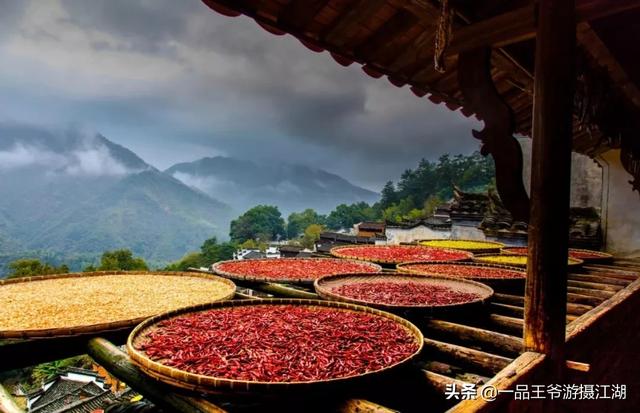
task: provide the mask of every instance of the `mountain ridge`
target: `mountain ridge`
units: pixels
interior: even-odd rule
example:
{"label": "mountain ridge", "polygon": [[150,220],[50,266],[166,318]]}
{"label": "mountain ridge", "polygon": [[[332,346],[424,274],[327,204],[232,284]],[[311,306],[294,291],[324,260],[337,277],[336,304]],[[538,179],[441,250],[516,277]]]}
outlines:
{"label": "mountain ridge", "polygon": [[245,210],[257,204],[265,204],[276,205],[286,214],[312,207],[322,213],[327,213],[341,203],[374,202],[378,200],[379,194],[357,186],[336,174],[320,169],[297,164],[281,163],[273,164],[220,156],[206,157],[190,162],[182,162],[167,168],[164,172],[214,197],[225,194],[227,203],[240,210]]}

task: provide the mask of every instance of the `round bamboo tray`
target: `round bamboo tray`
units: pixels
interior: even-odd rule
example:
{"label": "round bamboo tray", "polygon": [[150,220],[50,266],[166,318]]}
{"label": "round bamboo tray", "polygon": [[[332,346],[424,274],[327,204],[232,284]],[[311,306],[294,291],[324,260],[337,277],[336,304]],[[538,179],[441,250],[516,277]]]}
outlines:
{"label": "round bamboo tray", "polygon": [[[526,281],[526,272],[520,267],[472,262],[448,263],[435,263],[413,262],[405,262],[397,265],[397,270],[402,273],[408,273],[421,275],[442,276],[452,277],[458,279],[470,280],[482,283],[494,287],[504,287],[511,286],[516,287],[523,286]],[[446,266],[459,267],[466,267],[479,270],[486,269],[497,269],[509,271],[520,276],[516,278],[507,278],[459,275],[437,271],[437,267],[448,267]],[[431,271],[427,269],[417,269],[412,267],[421,264],[426,264],[435,268]]]}
{"label": "round bamboo tray", "polygon": [[[386,310],[426,310],[459,308],[483,303],[493,295],[494,291],[488,286],[478,282],[443,276],[437,276],[404,273],[400,274],[381,274],[373,275],[351,274],[322,277],[315,281],[314,286],[318,295],[325,299],[369,306]],[[434,286],[449,288],[457,292],[472,293],[478,295],[478,298],[462,302],[447,304],[418,304],[412,305],[383,303],[371,300],[358,299],[339,294],[332,291],[333,288],[351,284],[368,283],[376,282],[383,282],[422,283]]]}
{"label": "round bamboo tray", "polygon": [[[224,393],[261,394],[301,391],[322,391],[332,388],[342,388],[346,385],[354,384],[389,372],[413,360],[421,352],[424,342],[424,338],[420,330],[409,321],[390,313],[367,307],[345,303],[320,300],[285,299],[265,299],[261,300],[233,300],[188,307],[168,312],[145,320],[132,331],[127,341],[127,350],[132,360],[143,372],[160,381],[170,385],[194,391],[216,394]],[[137,344],[144,340],[146,336],[155,330],[157,323],[182,315],[215,309],[243,306],[260,306],[262,305],[297,305],[315,307],[328,307],[369,314],[384,317],[393,321],[404,327],[409,334],[416,340],[417,348],[414,353],[399,362],[376,371],[371,371],[361,375],[313,381],[289,382],[274,382],[239,380],[196,374],[168,366],[149,358],[144,352],[137,349]]]}
{"label": "round bamboo tray", "polygon": [[[527,256],[519,254],[501,253],[503,254],[486,254],[478,255],[473,258],[473,261],[478,263],[496,265],[506,265],[516,267],[526,268],[526,264]],[[573,267],[581,266],[584,262],[583,260],[572,258],[568,258],[568,266]],[[521,262],[514,262],[499,261],[503,259],[500,257],[511,257],[515,259],[520,259]],[[496,260],[492,260],[493,257]]]}
{"label": "round bamboo tray", "polygon": [[[333,247],[330,251],[331,254],[339,258],[350,259],[373,262],[379,264],[390,266],[394,266],[402,262],[419,260],[425,262],[452,262],[467,261],[473,259],[473,254],[469,252],[454,249],[436,248],[413,245],[344,245],[342,246]],[[413,251],[417,253],[431,251],[435,253],[444,251],[458,256],[460,258],[450,259],[431,259],[427,258],[407,259],[400,258],[396,259],[388,259],[376,257],[370,257],[344,252],[342,251],[348,248],[363,249],[367,248],[372,249],[380,249],[391,248],[400,250]]]}
{"label": "round bamboo tray", "polygon": [[[464,239],[424,239],[416,241],[420,245],[436,248],[443,248],[456,249],[470,252],[475,254],[494,253],[498,253],[506,246],[501,243],[491,241]],[[469,243],[469,245],[465,246],[461,244],[460,246],[450,245],[446,245],[448,242],[449,244],[459,242],[464,243]],[[437,244],[445,244],[441,246]]]}
{"label": "round bamboo tray", "polygon": [[[107,301],[95,301],[87,304],[93,306],[101,306],[100,311],[106,315],[104,322],[79,323],[69,326],[62,327],[17,329],[13,328],[3,328],[0,320],[0,338],[47,338],[65,336],[77,336],[119,330],[132,327],[156,313],[152,313],[108,320],[109,315],[114,311],[114,303]],[[4,280],[0,280],[0,293],[3,288],[27,285],[31,287],[36,283],[54,283],[61,280],[78,279],[87,279],[108,276],[120,276],[125,277],[129,275],[143,275],[150,278],[149,282],[154,282],[153,277],[191,277],[199,280],[203,283],[216,282],[222,286],[221,292],[216,296],[207,298],[207,302],[227,300],[233,298],[235,291],[235,284],[231,281],[224,278],[206,274],[185,272],[157,272],[135,271],[104,271],[100,272],[74,273],[26,277]],[[170,306],[169,308],[177,308],[190,304],[186,299],[183,304]],[[126,297],[126,301],[135,301],[137,296]],[[47,308],[43,308],[41,316],[47,317]],[[172,286],[168,282],[165,291],[169,292]],[[24,307],[30,306],[30,302],[25,302]],[[51,305],[51,311],[58,307]],[[162,300],[163,296],[158,296],[158,300]],[[69,312],[74,311],[70,307]]]}
{"label": "round bamboo tray", "polygon": [[372,273],[378,273],[382,271],[381,266],[371,262],[356,260],[346,260],[334,258],[282,258],[278,259],[266,259],[232,260],[218,262],[212,265],[212,269],[216,274],[229,279],[241,281],[260,282],[288,283],[293,284],[305,284],[312,285],[315,279],[323,276],[344,273],[351,273],[355,271],[346,271],[322,274],[314,278],[301,278],[292,276],[284,277],[277,277],[243,274],[223,270],[222,267],[228,263],[236,263],[240,265],[244,263],[266,262],[276,264],[288,262],[306,262],[311,264],[316,263],[334,263],[338,265],[345,263],[353,263],[363,266],[362,272],[367,272],[364,268],[370,268]]}
{"label": "round bamboo tray", "polygon": [[[588,263],[593,262],[608,262],[613,260],[613,255],[608,253],[594,250],[571,248],[569,250],[569,256],[572,258],[578,259]],[[503,249],[503,253],[513,255],[527,255],[527,247],[510,247]]]}

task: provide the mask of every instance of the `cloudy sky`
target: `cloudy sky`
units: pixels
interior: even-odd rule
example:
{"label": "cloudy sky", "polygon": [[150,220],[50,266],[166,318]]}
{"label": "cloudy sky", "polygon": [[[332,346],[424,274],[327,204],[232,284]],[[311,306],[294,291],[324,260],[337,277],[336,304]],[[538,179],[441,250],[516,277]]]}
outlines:
{"label": "cloudy sky", "polygon": [[102,133],[106,137],[129,148],[156,167],[164,169],[177,162],[190,161],[205,156],[224,155],[247,159],[268,159],[306,164],[335,172],[369,189],[378,190],[387,179],[396,179],[403,170],[415,166],[420,158],[435,159],[443,153],[469,153],[479,147],[469,132],[478,122],[416,97],[406,88],[398,89],[383,79],[371,79],[356,65],[343,69],[326,53],[312,53],[291,36],[272,36],[247,17],[230,18],[216,14],[198,0],[0,0],[0,122],[18,122],[48,127],[73,126]]}

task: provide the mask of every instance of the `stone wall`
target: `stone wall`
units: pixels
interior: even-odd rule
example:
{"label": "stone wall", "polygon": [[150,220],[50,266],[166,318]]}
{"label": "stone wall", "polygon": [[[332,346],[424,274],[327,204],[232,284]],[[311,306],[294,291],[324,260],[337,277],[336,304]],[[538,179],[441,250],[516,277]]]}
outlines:
{"label": "stone wall", "polygon": [[633,191],[629,182],[633,177],[625,171],[620,162],[620,150],[611,150],[599,156],[597,160],[602,166],[604,179],[603,180],[602,226],[604,233],[606,250],[622,257],[640,257],[640,194]]}
{"label": "stone wall", "polygon": [[[571,207],[594,207],[599,213],[602,209],[603,189],[603,171],[599,164],[589,157],[578,153],[572,153],[572,160],[571,183]],[[526,190],[529,192],[530,185],[531,163],[531,140],[528,138],[523,138],[519,140],[522,148],[524,164],[523,171],[523,178]]]}

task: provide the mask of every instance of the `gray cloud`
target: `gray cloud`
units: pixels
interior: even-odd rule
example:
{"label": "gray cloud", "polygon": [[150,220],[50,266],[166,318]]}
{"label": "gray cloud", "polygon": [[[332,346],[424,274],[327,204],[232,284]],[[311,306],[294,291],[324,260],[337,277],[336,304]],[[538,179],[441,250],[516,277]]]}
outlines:
{"label": "gray cloud", "polygon": [[[227,18],[214,13],[199,0],[94,0],[60,0],[59,8],[49,1],[51,19],[33,19],[34,8],[28,9],[5,54],[0,50],[0,58],[14,70],[0,76],[0,90],[11,85],[21,101],[20,120],[29,120],[29,108],[45,111],[62,122],[82,122],[106,134],[108,138],[132,148],[151,163],[162,168],[170,166],[172,153],[181,161],[219,153],[244,158],[295,161],[339,173],[356,182],[376,190],[388,179],[397,179],[402,170],[414,166],[420,158],[434,159],[444,152],[465,153],[477,148],[477,143],[468,132],[477,122],[415,97],[406,88],[398,89],[382,79],[374,80],[363,73],[356,64],[346,69],[338,65],[325,53],[312,53],[291,36],[276,37],[264,31],[247,17]],[[51,33],[53,37],[37,37],[36,33]]]}

